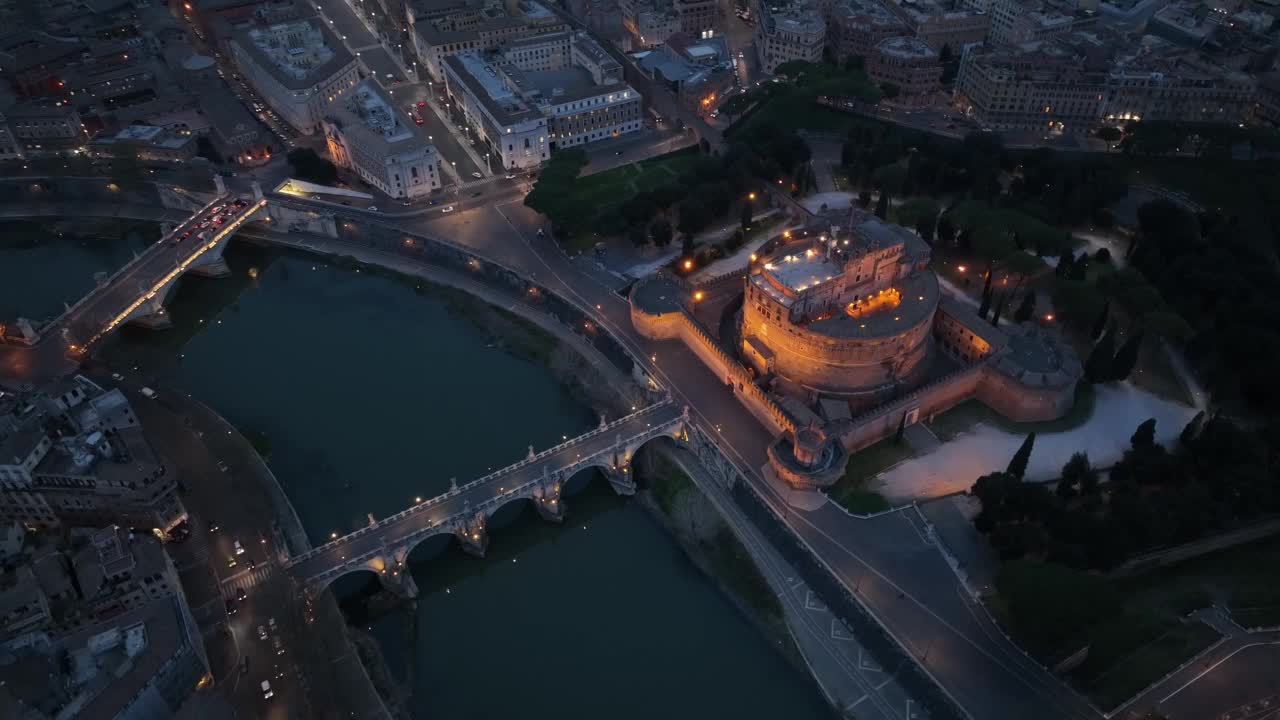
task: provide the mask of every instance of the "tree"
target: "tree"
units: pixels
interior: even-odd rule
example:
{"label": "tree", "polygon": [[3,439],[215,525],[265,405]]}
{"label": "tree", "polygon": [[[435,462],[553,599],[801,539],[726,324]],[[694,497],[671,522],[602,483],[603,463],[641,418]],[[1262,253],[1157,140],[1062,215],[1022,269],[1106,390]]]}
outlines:
{"label": "tree", "polygon": [[1069,250],[1061,255],[1055,270],[1055,275],[1060,278],[1064,278],[1068,276],[1075,262],[1075,254]]}
{"label": "tree", "polygon": [[1156,418],[1149,418],[1138,426],[1131,438],[1131,445],[1134,450],[1143,450],[1151,448],[1155,446]]}
{"label": "tree", "polygon": [[664,248],[670,244],[673,234],[671,223],[665,219],[658,219],[649,225],[649,233],[655,245],[660,248]]}
{"label": "tree", "polygon": [[899,96],[901,91],[899,86],[896,83],[886,82],[880,85],[880,90],[883,97],[890,100]]}
{"label": "tree", "polygon": [[687,259],[692,259],[695,253],[694,237],[685,233],[681,238],[681,256]]}
{"label": "tree", "polygon": [[1106,331],[1090,353],[1084,365],[1084,373],[1086,380],[1095,384],[1108,381],[1112,375],[1112,367],[1115,349],[1115,333],[1114,326],[1110,326]]}
{"label": "tree", "polygon": [[1007,296],[1003,293],[997,294],[997,299],[995,302],[995,308],[990,322],[994,327],[998,327],[1000,318],[1007,302]]}
{"label": "tree", "polygon": [[949,246],[955,243],[955,228],[952,222],[945,214],[938,218],[936,233],[938,240],[945,245]]}
{"label": "tree", "polygon": [[645,224],[637,224],[631,226],[628,230],[628,237],[632,245],[638,248],[644,247],[649,240]]}
{"label": "tree", "polygon": [[1014,316],[1014,321],[1020,323],[1028,321],[1032,316],[1034,312],[1036,303],[1036,294],[1034,290],[1028,290],[1024,296],[1023,300],[1015,312]]}
{"label": "tree", "polygon": [[752,223],[753,217],[753,203],[747,201],[742,206],[740,218],[740,222],[741,228],[745,231],[749,229]]}
{"label": "tree", "polygon": [[1057,563],[1047,563],[1031,560],[1017,560],[1003,565],[996,578],[996,587],[1007,610],[1011,630],[1020,643],[1033,653],[1043,657],[1061,657],[1086,644],[1089,629],[1098,622],[1116,617],[1120,610],[1120,597],[1107,580],[1100,576],[1075,570]]}
{"label": "tree", "polygon": [[1087,253],[1083,252],[1074,262],[1067,276],[1068,279],[1083,282],[1087,281],[1089,265],[1089,257]]}
{"label": "tree", "polygon": [[1205,412],[1201,410],[1185,425],[1179,436],[1179,441],[1184,448],[1191,450],[1202,429],[1205,418]]}
{"label": "tree", "polygon": [[681,202],[679,207],[677,226],[681,233],[688,235],[693,235],[704,228],[711,219],[710,211],[700,198],[694,195]]}
{"label": "tree", "polygon": [[1100,139],[1110,144],[1117,142],[1123,137],[1123,132],[1118,128],[1111,126],[1104,126],[1096,131],[1095,135]]}
{"label": "tree", "polygon": [[299,179],[324,185],[332,185],[338,180],[337,168],[328,160],[319,156],[312,148],[297,148],[287,153],[287,159],[294,173]]}
{"label": "tree", "polygon": [[988,286],[984,288],[980,305],[978,309],[978,314],[980,318],[985,320],[990,309],[993,297],[993,294],[988,283]]}
{"label": "tree", "polygon": [[1091,495],[1097,491],[1099,483],[1098,472],[1091,465],[1087,453],[1079,452],[1073,454],[1063,468],[1058,490],[1059,497],[1064,497],[1063,485],[1071,490],[1071,494],[1077,492],[1082,495]]}
{"label": "tree", "polygon": [[1144,333],[1140,330],[1135,330],[1117,352],[1113,361],[1111,371],[1111,379],[1118,381],[1126,379],[1132,372],[1137,362]]}
{"label": "tree", "polygon": [[882,189],[879,194],[874,214],[881,219],[886,219],[889,205],[889,196],[887,191]]}
{"label": "tree", "polygon": [[1096,340],[1099,338],[1107,326],[1109,321],[1109,300],[1104,303],[1093,324],[1090,334],[1091,339]]}
{"label": "tree", "polygon": [[1031,432],[1025,438],[1023,442],[1010,461],[1006,470],[1007,474],[1020,480],[1024,478],[1035,440],[1036,432]]}

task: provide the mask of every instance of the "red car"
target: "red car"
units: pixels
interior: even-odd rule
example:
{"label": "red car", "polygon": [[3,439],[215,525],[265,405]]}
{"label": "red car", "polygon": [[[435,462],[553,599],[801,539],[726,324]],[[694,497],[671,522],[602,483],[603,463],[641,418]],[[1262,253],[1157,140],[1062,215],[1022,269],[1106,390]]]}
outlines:
{"label": "red car", "polygon": [[426,107],[426,102],[424,101],[419,101],[417,104],[417,108],[421,109]]}
{"label": "red car", "polygon": [[415,122],[418,126],[424,124],[424,120],[420,117],[415,117]]}

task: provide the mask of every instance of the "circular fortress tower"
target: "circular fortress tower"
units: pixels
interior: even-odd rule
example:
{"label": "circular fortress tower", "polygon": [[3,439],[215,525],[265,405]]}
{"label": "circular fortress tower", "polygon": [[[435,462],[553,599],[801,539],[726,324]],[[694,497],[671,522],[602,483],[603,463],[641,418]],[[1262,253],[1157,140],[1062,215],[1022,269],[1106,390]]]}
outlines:
{"label": "circular fortress tower", "polygon": [[758,261],[747,278],[742,322],[743,354],[758,372],[828,396],[871,399],[890,393],[896,385],[918,379],[926,370],[932,346],[932,325],[939,298],[937,280],[927,266],[930,254],[928,245],[906,229],[858,212],[852,218],[853,228],[783,244]]}

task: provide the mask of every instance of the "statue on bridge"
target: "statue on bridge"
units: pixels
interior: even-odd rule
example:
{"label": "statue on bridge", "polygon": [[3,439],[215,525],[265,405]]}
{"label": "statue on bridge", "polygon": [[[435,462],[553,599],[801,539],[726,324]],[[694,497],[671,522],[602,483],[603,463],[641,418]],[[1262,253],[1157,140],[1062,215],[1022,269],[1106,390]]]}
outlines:
{"label": "statue on bridge", "polygon": [[456,477],[450,477],[450,493],[457,493],[459,489],[458,486]]}

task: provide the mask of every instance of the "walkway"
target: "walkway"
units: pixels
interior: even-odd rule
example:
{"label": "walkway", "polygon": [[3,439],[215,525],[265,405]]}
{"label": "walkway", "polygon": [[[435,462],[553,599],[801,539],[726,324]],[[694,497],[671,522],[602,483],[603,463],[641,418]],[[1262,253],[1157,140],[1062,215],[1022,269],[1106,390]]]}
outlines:
{"label": "walkway", "polygon": [[486,510],[493,510],[508,502],[528,497],[531,489],[553,476],[569,477],[584,468],[613,465],[615,451],[635,446],[668,432],[672,424],[681,422],[683,410],[672,402],[663,402],[649,407],[450,491],[289,560],[288,571],[301,582],[310,585],[322,584],[392,550],[413,545],[431,535],[453,531],[453,524]]}

